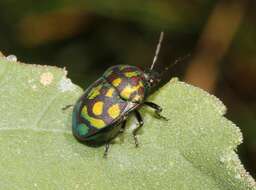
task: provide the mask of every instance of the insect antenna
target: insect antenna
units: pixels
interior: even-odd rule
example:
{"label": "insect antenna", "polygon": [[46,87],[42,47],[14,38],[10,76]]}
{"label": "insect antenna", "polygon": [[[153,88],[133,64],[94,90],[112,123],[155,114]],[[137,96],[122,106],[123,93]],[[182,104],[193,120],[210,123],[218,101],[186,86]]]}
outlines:
{"label": "insect antenna", "polygon": [[152,64],[150,68],[150,71],[152,71],[157,60],[158,56],[161,46],[162,41],[164,36],[164,32],[162,31],[160,34],[159,40],[157,46],[153,60]]}
{"label": "insect antenna", "polygon": [[191,54],[190,53],[186,55],[178,58],[173,62],[175,63],[173,63],[168,67],[165,68],[165,72],[166,71],[170,69],[176,65],[176,64],[181,63],[191,56]]}

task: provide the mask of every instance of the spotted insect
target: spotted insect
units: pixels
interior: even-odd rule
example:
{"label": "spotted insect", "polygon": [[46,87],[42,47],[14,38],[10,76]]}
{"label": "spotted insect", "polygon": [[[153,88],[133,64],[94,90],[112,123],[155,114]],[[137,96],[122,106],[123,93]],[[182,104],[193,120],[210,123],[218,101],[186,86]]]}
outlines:
{"label": "spotted insect", "polygon": [[137,137],[137,133],[144,123],[141,115],[137,109],[144,105],[154,108],[156,115],[160,118],[167,119],[159,114],[163,109],[155,103],[145,101],[149,95],[151,90],[160,80],[160,76],[157,72],[153,71],[153,68],[157,59],[163,37],[163,31],[161,33],[152,65],[148,71],[143,71],[137,67],[126,65],[119,65],[113,66],[106,70],[102,77],[101,77],[85,90],[84,94],[80,97],[74,106],[72,120],[72,127],[73,135],[80,141],[88,145],[93,146],[105,145],[105,149],[104,156],[106,156],[109,149],[109,143],[117,136],[124,131],[127,118],[133,112],[139,124],[138,127],[133,130],[133,135],[136,147],[139,145]]}

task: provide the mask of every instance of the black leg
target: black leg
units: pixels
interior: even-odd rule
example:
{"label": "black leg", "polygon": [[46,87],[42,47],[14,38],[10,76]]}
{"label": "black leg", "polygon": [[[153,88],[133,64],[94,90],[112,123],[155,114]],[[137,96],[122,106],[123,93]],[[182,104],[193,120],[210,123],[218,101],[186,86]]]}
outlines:
{"label": "black leg", "polygon": [[134,111],[135,115],[136,118],[139,123],[139,126],[133,130],[133,135],[135,143],[135,146],[138,147],[139,145],[137,137],[137,133],[143,125],[144,123],[144,122],[141,115],[140,115],[139,111],[136,110]]}
{"label": "black leg", "polygon": [[105,149],[103,157],[106,158],[107,158],[108,153],[110,145],[110,142],[109,142],[105,144]]}
{"label": "black leg", "polygon": [[155,109],[156,116],[159,118],[163,119],[167,121],[168,119],[160,114],[162,112],[162,108],[158,105],[152,102],[144,102],[144,105],[146,105],[154,109]]}
{"label": "black leg", "polygon": [[69,108],[75,106],[73,105],[67,105],[61,109],[64,110],[62,111],[69,109]]}
{"label": "black leg", "polygon": [[123,133],[125,129],[126,125],[126,120],[124,120],[120,129],[119,133]]}
{"label": "black leg", "polygon": [[[105,149],[103,157],[106,158],[107,158],[107,157],[109,150],[110,144],[113,139],[110,140],[110,141],[105,144]],[[124,132],[126,124],[126,120],[125,119],[121,125],[121,126],[119,133],[114,137],[116,137],[120,134]]]}

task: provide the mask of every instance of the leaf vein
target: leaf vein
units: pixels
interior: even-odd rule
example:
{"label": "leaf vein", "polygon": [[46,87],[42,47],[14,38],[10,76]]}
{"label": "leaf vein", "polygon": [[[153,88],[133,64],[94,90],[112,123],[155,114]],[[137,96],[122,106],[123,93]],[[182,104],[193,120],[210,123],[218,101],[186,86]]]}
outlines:
{"label": "leaf vein", "polygon": [[49,101],[49,103],[45,106],[44,107],[44,108],[40,113],[38,117],[35,121],[35,123],[31,126],[39,126],[40,123],[45,115],[52,104],[57,98],[60,94],[58,91]]}

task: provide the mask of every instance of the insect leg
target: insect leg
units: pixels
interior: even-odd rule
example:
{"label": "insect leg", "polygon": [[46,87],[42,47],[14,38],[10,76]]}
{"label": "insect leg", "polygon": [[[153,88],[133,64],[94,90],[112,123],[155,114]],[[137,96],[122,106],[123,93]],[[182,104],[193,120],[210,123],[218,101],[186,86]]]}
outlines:
{"label": "insect leg", "polygon": [[156,116],[159,118],[163,119],[167,121],[168,119],[160,114],[162,112],[162,108],[158,105],[152,102],[144,102],[144,105],[146,105],[154,109],[155,109]]}
{"label": "insect leg", "polygon": [[120,134],[124,132],[126,123],[126,120],[124,120],[121,125],[121,127],[119,131],[119,133],[117,133],[117,135],[112,139],[105,144],[105,149],[103,157],[106,158],[107,158],[107,157],[109,150],[110,144],[113,139]]}
{"label": "insect leg", "polygon": [[107,158],[108,153],[110,145],[110,142],[107,142],[105,145],[105,149],[103,157],[106,158]]}
{"label": "insect leg", "polygon": [[69,108],[75,106],[73,105],[67,105],[61,109],[64,110],[62,111],[69,109]]}
{"label": "insect leg", "polygon": [[144,122],[140,113],[138,113],[140,112],[136,110],[134,111],[135,115],[136,118],[139,123],[139,126],[133,130],[133,135],[135,143],[135,146],[138,147],[139,145],[137,137],[137,133],[142,126],[143,126]]}
{"label": "insect leg", "polygon": [[121,127],[119,132],[122,133],[124,132],[126,124],[126,120],[124,120]]}

